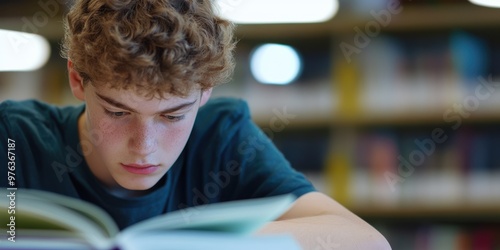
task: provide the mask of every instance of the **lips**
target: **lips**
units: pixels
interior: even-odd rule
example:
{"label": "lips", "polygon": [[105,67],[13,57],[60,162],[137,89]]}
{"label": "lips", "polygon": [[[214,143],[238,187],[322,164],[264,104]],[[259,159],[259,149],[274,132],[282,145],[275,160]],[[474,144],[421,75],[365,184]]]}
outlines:
{"label": "lips", "polygon": [[127,171],[134,174],[138,174],[145,175],[154,173],[159,167],[158,165],[146,164],[121,164],[122,167]]}

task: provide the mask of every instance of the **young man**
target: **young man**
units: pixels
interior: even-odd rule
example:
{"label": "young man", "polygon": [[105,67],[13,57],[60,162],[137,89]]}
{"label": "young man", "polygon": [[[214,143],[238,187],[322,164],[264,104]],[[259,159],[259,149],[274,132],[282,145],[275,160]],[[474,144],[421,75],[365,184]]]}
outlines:
{"label": "young man", "polygon": [[[291,209],[278,220],[269,224],[260,233],[290,233],[307,249],[321,249],[327,247],[370,249],[389,249],[388,243],[375,229],[328,197],[315,191],[312,185],[299,173],[294,171],[273,145],[251,120],[246,104],[242,100],[226,99],[209,100],[212,88],[228,79],[233,69],[233,51],[232,24],[215,16],[210,1],[170,0],[78,0],[67,15],[63,54],[68,60],[69,83],[74,96],[85,103],[81,106],[60,108],[35,101],[14,102],[8,101],[0,104],[0,158],[2,166],[7,166],[7,141],[13,142],[16,149],[16,186],[46,190],[86,200],[100,206],[113,216],[121,228],[156,215],[191,206],[231,200],[261,197],[292,193],[299,197]],[[0,186],[8,187],[6,167],[0,174]]]}

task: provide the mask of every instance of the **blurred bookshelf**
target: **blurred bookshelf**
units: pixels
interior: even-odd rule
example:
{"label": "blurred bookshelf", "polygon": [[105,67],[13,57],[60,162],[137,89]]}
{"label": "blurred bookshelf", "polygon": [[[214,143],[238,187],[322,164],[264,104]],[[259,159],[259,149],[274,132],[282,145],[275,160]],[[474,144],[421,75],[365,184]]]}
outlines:
{"label": "blurred bookshelf", "polygon": [[[367,36],[367,42],[348,58],[342,50],[341,43],[353,44],[356,34],[355,27],[363,28],[375,18],[342,12],[328,23],[309,25],[251,25],[239,26],[237,31],[243,42],[262,40],[295,45],[299,48],[310,41],[328,57],[328,74],[319,79],[298,79],[294,86],[278,87],[259,86],[251,77],[244,75],[240,80],[248,82],[240,96],[249,101],[256,122],[263,128],[269,130],[276,108],[284,107],[296,117],[282,130],[269,133],[273,140],[295,168],[305,173],[318,189],[328,194],[380,230],[388,239],[394,249],[500,249],[500,112],[500,36],[496,31],[500,22],[500,9],[490,9],[471,5],[464,1],[437,1],[404,1],[403,10],[374,36]],[[318,46],[318,40],[327,41]]]}

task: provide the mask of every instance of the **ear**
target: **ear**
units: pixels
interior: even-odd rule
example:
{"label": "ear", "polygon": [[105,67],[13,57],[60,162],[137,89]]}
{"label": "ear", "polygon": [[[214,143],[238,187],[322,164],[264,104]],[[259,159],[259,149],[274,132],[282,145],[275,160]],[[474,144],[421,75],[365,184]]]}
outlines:
{"label": "ear", "polygon": [[200,103],[200,107],[204,105],[209,99],[211,95],[212,91],[213,88],[209,88],[209,89],[202,91],[202,93]]}
{"label": "ear", "polygon": [[68,60],[67,66],[68,70],[70,87],[73,94],[76,98],[82,101],[85,99],[84,92],[83,82],[81,77],[79,74],[74,68],[73,64],[71,60]]}

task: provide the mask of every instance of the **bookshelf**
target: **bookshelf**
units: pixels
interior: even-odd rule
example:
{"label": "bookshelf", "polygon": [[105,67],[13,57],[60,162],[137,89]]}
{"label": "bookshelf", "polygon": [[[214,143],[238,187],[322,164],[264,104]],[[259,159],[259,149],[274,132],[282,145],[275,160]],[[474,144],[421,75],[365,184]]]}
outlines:
{"label": "bookshelf", "polygon": [[[481,96],[488,87],[497,85],[499,75],[495,60],[498,37],[489,35],[484,27],[469,27],[465,29],[443,29],[436,33],[423,30],[413,31],[390,31],[380,34],[353,62],[357,76],[355,81],[348,83],[334,80],[334,84],[355,84],[356,93],[338,106],[350,111],[343,114],[339,111],[339,124],[332,123],[331,128],[334,132],[331,149],[326,162],[326,178],[330,180],[330,194],[377,227],[382,228],[395,249],[446,249],[451,246],[476,249],[482,244],[499,245],[500,215],[500,165],[497,151],[500,117],[496,111],[500,99],[495,86],[486,96]],[[407,242],[397,240],[401,235],[400,228],[407,228]],[[337,72],[340,79],[349,78],[349,70]],[[347,182],[337,175],[350,176]],[[495,236],[488,239],[481,238],[489,234]],[[484,81],[492,84],[487,86],[481,85]],[[462,52],[469,49],[474,54]],[[339,90],[347,88],[339,85]]]}
{"label": "bookshelf", "polygon": [[[372,16],[358,16],[344,11],[327,23],[302,25],[241,25],[237,31],[243,45],[261,40],[299,45],[308,41],[326,40],[329,45],[322,48],[330,61],[330,74],[311,84],[315,90],[306,90],[304,81],[291,88],[261,87],[248,87],[257,84],[247,75],[239,79],[247,83],[240,95],[249,100],[256,122],[265,128],[272,117],[272,107],[285,107],[298,116],[283,131],[273,134],[273,140],[296,168],[306,173],[319,189],[327,193],[379,229],[389,240],[394,249],[497,249],[500,243],[500,157],[497,152],[500,147],[500,115],[497,111],[500,106],[500,37],[495,30],[500,21],[500,9],[491,9],[470,5],[466,1],[451,0],[447,1],[404,1],[402,14],[394,15],[390,24],[384,27],[357,53],[352,54],[349,63],[339,45],[343,42],[352,44],[356,33],[354,27],[364,28],[367,23],[374,20]],[[304,109],[295,107],[296,103],[308,103]],[[321,102],[326,92],[330,97],[328,102]],[[276,97],[287,96],[286,101]]]}

